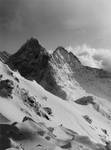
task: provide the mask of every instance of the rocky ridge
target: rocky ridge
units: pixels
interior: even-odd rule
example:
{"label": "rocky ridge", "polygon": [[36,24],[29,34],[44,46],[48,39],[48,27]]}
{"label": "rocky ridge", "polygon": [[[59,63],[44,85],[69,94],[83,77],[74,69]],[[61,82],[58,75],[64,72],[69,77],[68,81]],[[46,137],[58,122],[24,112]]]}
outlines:
{"label": "rocky ridge", "polygon": [[[92,68],[85,66],[83,66],[79,60],[72,52],[68,52],[65,48],[61,47],[59,47],[51,54],[49,54],[47,50],[40,45],[37,39],[33,38],[31,38],[14,54],[10,56],[7,62],[7,63],[12,69],[17,70],[21,73],[21,75],[28,79],[33,80],[35,80],[47,90],[56,95],[64,99],[67,99],[67,92],[65,89],[65,84],[67,88],[67,86],[69,86],[67,82],[68,80],[70,81],[70,85],[72,89],[75,88],[75,83],[78,87],[79,85],[89,93],[95,94],[97,96],[101,96],[104,98],[108,98],[109,100],[111,95],[109,91],[110,89],[110,85],[111,73],[105,71],[101,69]],[[103,84],[107,88],[102,89]],[[67,79],[66,80],[65,82],[63,78]],[[75,82],[72,84],[71,86],[71,82]],[[109,90],[104,90],[107,89]]]}

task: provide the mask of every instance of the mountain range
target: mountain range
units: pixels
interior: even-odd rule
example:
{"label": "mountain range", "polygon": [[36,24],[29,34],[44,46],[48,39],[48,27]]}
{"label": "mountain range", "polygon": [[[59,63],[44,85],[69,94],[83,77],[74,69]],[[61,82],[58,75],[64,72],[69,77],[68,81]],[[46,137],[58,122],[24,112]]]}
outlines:
{"label": "mountain range", "polygon": [[10,149],[33,150],[60,150],[64,149],[69,150],[111,150],[111,99],[110,101],[111,93],[111,73],[102,69],[93,68],[86,66],[84,66],[81,62],[72,52],[68,52],[64,47],[60,46],[55,50],[50,53],[42,46],[37,39],[31,38],[15,53],[11,55],[3,52],[0,53],[0,123],[0,150]]}

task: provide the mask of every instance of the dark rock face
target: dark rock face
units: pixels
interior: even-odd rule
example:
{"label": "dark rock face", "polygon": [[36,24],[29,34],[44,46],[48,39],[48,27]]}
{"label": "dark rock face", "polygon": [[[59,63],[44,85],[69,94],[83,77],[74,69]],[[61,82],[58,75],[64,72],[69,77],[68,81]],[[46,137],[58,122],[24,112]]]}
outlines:
{"label": "dark rock face", "polygon": [[83,105],[94,104],[93,99],[93,97],[91,96],[85,96],[81,98],[76,100],[75,102],[78,104]]}
{"label": "dark rock face", "polygon": [[92,123],[92,120],[88,117],[90,116],[86,115],[82,117],[90,124]]}
{"label": "dark rock face", "polygon": [[52,115],[52,112],[51,108],[47,107],[42,108],[47,112],[48,115]]}
{"label": "dark rock face", "polygon": [[0,83],[0,95],[1,97],[5,97],[6,98],[11,97],[13,88],[13,82],[12,81],[7,79],[8,80],[1,80]]}
{"label": "dark rock face", "polygon": [[35,80],[47,90],[51,92],[56,95],[65,99],[66,95],[65,96],[65,92],[63,92],[57,84],[54,78],[53,73],[54,75],[53,69],[50,64],[49,62],[50,62],[51,57],[48,53],[45,48],[44,48],[39,44],[38,40],[32,38],[26,42],[18,51],[18,52],[11,56],[10,57],[7,62],[7,63],[12,69],[17,70],[19,71],[21,75],[30,80]]}
{"label": "dark rock face", "polygon": [[37,75],[37,79],[39,83],[41,79],[44,74],[45,70],[42,69],[47,69],[49,58],[49,56],[45,49],[39,44],[37,40],[32,38],[33,39],[28,40],[20,49],[20,50],[9,58],[8,63],[11,67],[20,71],[21,75],[26,76],[24,77],[31,78],[32,76],[32,80],[35,75],[36,73]]}
{"label": "dark rock face", "polygon": [[5,51],[1,52],[0,53],[0,60],[4,63],[7,61],[10,56],[10,54]]}
{"label": "dark rock face", "polygon": [[71,148],[71,142],[69,142],[65,145],[61,146],[62,149],[67,149]]}
{"label": "dark rock face", "polygon": [[20,135],[20,132],[18,128],[15,126],[7,124],[0,124],[0,150],[6,150],[6,149],[11,147],[10,137],[11,138],[15,140],[16,138],[17,140]]}

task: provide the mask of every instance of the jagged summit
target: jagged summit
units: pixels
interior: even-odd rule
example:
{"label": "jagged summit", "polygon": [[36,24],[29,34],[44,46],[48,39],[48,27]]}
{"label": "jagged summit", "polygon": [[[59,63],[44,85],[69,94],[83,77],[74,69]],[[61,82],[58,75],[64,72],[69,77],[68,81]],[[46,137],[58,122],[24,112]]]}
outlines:
{"label": "jagged summit", "polygon": [[12,68],[18,70],[21,74],[22,75],[30,79],[31,79],[35,78],[35,74],[36,75],[36,79],[39,83],[44,75],[44,72],[47,68],[48,67],[49,55],[45,49],[46,48],[43,48],[35,38],[32,38],[26,42],[19,50],[8,59],[7,64]]}
{"label": "jagged summit", "polygon": [[32,37],[28,40],[27,40],[26,44],[29,44],[30,47],[32,44],[32,48],[33,46],[37,47],[39,44],[39,42],[36,38]]}
{"label": "jagged summit", "polygon": [[73,69],[76,70],[80,69],[82,66],[81,62],[79,60],[72,52],[68,52],[65,48],[61,47],[58,47],[53,53],[52,55],[53,59],[51,60],[53,65],[54,64],[55,64],[56,61],[56,67],[58,67],[57,63],[58,65],[59,63],[59,70],[61,65],[62,69],[63,67],[64,65],[66,69],[67,67],[67,71],[69,69],[70,70],[69,73],[72,69],[73,72]]}
{"label": "jagged summit", "polygon": [[69,64],[69,66],[76,68],[77,68],[81,67],[82,64],[81,63],[77,57],[71,52],[69,52],[63,47],[57,47],[57,49],[52,53],[54,54],[52,54],[56,62],[57,60],[57,63],[61,63],[61,61],[65,61],[63,62]]}
{"label": "jagged summit", "polygon": [[67,59],[68,60],[70,56],[73,60],[75,60],[79,63],[81,64],[80,60],[71,52],[67,52],[69,51],[64,48],[65,47],[60,46],[58,47],[57,47],[55,51],[54,50],[53,55],[56,55],[57,53],[63,55],[63,57]]}
{"label": "jagged summit", "polygon": [[[39,68],[41,64],[42,66],[40,67],[46,67],[49,57],[49,55],[45,49],[45,48],[42,47],[39,43],[37,39],[33,38],[32,38],[28,40],[27,40],[25,44],[22,46],[21,47],[15,54],[11,55],[11,56],[7,62],[7,63],[13,67],[15,68],[13,69],[18,69],[19,66],[20,68],[22,64],[22,67],[25,67],[31,71],[30,69],[34,67],[32,66],[38,65]],[[27,75],[27,72],[26,73]]]}
{"label": "jagged summit", "polygon": [[33,38],[31,38],[24,43],[26,44],[23,44],[19,50],[13,55],[10,57],[14,56],[12,57],[16,56],[20,56],[22,53],[22,55],[26,54],[24,55],[29,55],[30,58],[30,55],[33,59],[34,54],[36,58],[38,54],[39,56],[40,52],[42,53],[46,53],[45,47],[44,49],[40,44],[37,39],[32,37]]}
{"label": "jagged summit", "polygon": [[53,54],[54,53],[58,51],[62,51],[62,50],[67,52],[67,51],[64,47],[60,46],[59,46],[54,50]]}

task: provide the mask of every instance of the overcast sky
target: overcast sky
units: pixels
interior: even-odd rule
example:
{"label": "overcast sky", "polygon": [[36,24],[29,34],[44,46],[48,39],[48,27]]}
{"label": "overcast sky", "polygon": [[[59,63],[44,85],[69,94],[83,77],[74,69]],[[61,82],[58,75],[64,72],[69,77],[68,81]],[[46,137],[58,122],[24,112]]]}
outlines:
{"label": "overcast sky", "polygon": [[69,45],[73,47],[77,45],[87,44],[93,47],[111,48],[111,0],[0,0],[0,50],[6,50],[10,52],[17,51],[20,46],[28,39],[32,36],[35,36],[45,48],[50,49],[54,49],[58,46],[63,46],[67,47]]}

